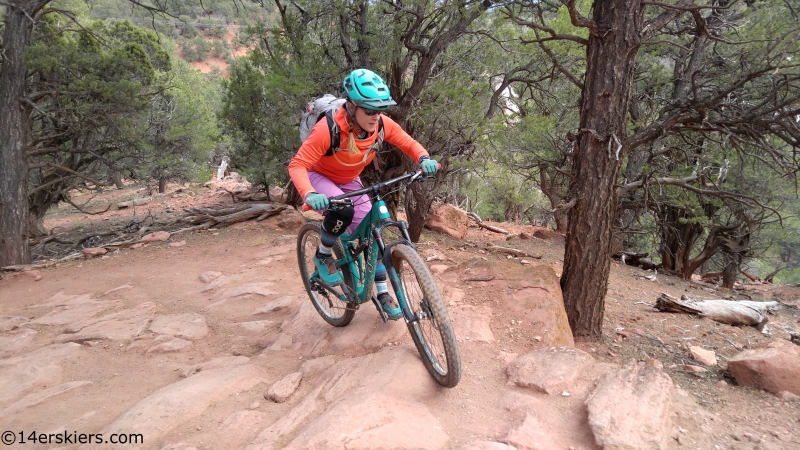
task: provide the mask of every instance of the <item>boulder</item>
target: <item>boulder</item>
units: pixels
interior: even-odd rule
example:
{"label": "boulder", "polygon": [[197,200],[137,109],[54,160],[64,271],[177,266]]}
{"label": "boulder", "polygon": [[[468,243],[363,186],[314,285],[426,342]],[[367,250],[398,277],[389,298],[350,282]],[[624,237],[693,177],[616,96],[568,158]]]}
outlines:
{"label": "boulder", "polygon": [[469,222],[466,213],[462,210],[452,205],[440,203],[434,203],[431,208],[431,212],[425,224],[425,228],[444,233],[459,239],[464,239],[466,236]]}
{"label": "boulder", "polygon": [[296,210],[292,208],[287,208],[280,213],[277,218],[277,226],[282,229],[290,231],[297,231],[307,222],[304,216]]}
{"label": "boulder", "polygon": [[276,403],[283,403],[296,391],[304,375],[300,372],[295,372],[286,376],[271,386],[264,395],[265,398]]}
{"label": "boulder", "polygon": [[513,360],[507,367],[507,373],[510,381],[522,387],[529,387],[550,394],[555,394],[571,387],[583,371],[586,366],[594,362],[594,358],[586,352],[570,347],[555,347],[535,350]]}
{"label": "boulder", "polygon": [[158,336],[154,341],[150,348],[148,348],[147,353],[168,353],[180,351],[191,345],[193,343],[187,340],[171,336]]}
{"label": "boulder", "polygon": [[772,393],[778,394],[782,391],[786,391],[800,395],[800,347],[784,340],[777,340],[768,344],[765,348],[746,350],[728,360],[728,368],[739,385],[756,387],[764,389]]}
{"label": "boulder", "polygon": [[590,429],[594,435],[597,445],[605,449],[626,450],[659,450],[667,448],[669,433],[669,412],[671,404],[673,385],[671,378],[657,367],[633,361],[625,366],[609,372],[600,379],[597,385],[586,401]]}
{"label": "boulder", "polygon": [[201,273],[199,276],[200,281],[204,283],[209,283],[215,280],[220,277],[223,273],[216,271],[208,271]]}

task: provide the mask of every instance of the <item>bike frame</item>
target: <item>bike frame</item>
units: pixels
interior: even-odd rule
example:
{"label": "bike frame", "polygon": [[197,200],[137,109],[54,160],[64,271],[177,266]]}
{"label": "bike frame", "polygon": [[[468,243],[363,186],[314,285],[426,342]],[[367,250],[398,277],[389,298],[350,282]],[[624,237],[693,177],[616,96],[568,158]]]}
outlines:
{"label": "bike frame", "polygon": [[[397,274],[392,264],[391,247],[398,244],[407,244],[416,250],[416,246],[411,241],[405,222],[393,220],[380,194],[381,189],[408,179],[410,184],[421,176],[421,172],[413,172],[369,187],[330,198],[332,202],[371,193],[373,204],[370,211],[351,234],[345,233],[339,237],[344,249],[344,257],[336,261],[336,267],[348,266],[353,279],[357,303],[356,307],[372,299],[385,322],[385,314],[371,295],[378,256],[382,259],[387,271],[387,276],[397,296],[398,303],[403,313],[406,323],[416,321],[416,317],[407,305],[406,297]],[[387,245],[382,238],[382,231],[388,227],[396,227],[400,232],[401,238]],[[361,247],[364,242],[371,242],[368,254],[369,262],[362,256],[367,246]],[[352,303],[345,295],[341,300]]]}

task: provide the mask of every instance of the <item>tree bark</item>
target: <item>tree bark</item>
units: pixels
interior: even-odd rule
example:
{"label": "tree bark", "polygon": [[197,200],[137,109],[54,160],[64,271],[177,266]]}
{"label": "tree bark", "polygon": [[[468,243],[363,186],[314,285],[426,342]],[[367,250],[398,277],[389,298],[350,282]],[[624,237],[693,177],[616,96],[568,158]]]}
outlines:
{"label": "tree bark", "polygon": [[50,0],[30,0],[16,1],[12,0],[6,5],[5,26],[3,41],[3,62],[0,68],[0,175],[0,246],[0,266],[26,264],[30,262],[28,216],[28,165],[26,151],[26,146],[28,139],[28,128],[29,107],[20,101],[26,94],[26,71],[23,59],[23,52],[30,39],[33,26],[33,18]]}
{"label": "tree bark", "polygon": [[581,99],[580,126],[575,147],[570,194],[576,203],[569,213],[563,272],[561,282],[567,315],[574,336],[579,339],[600,340],[602,336],[603,313],[610,268],[612,234],[617,202],[616,189],[626,136],[626,120],[636,55],[640,46],[644,7],[640,1],[610,0],[595,0],[593,7],[593,17],[587,52],[587,70]]}

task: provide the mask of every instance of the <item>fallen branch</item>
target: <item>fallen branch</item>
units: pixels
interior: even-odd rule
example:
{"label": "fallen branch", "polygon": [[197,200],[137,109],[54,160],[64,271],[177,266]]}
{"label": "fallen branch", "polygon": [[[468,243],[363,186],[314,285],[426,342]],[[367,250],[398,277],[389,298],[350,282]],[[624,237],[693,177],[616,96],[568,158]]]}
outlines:
{"label": "fallen branch", "polygon": [[744,325],[753,326],[761,331],[768,321],[767,314],[779,310],[782,306],[778,301],[768,302],[717,300],[693,300],[685,296],[679,300],[665,293],[661,293],[656,301],[656,307],[659,311],[695,314],[709,318],[715,321],[732,325]]}
{"label": "fallen branch", "polygon": [[472,219],[480,227],[488,230],[493,232],[500,233],[508,235],[512,233],[501,228],[489,225],[482,221],[476,213],[472,212],[467,213],[468,218]]}
{"label": "fallen branch", "polygon": [[517,249],[506,247],[499,246],[494,244],[489,244],[491,245],[486,246],[486,250],[491,251],[499,252],[509,254],[513,256],[520,257],[528,257],[536,259],[540,259],[543,257],[540,255],[533,255],[523,251]]}
{"label": "fallen branch", "polygon": [[142,198],[136,198],[132,200],[124,202],[117,203],[118,209],[123,209],[132,206],[137,206],[147,204],[154,199],[151,197],[146,197]]}
{"label": "fallen branch", "polygon": [[181,220],[186,223],[197,224],[211,222],[215,225],[219,224],[223,224],[227,225],[256,218],[262,220],[268,217],[278,214],[287,208],[287,205],[264,204],[258,203],[256,204],[240,204],[218,208],[195,208],[184,210],[189,214]]}

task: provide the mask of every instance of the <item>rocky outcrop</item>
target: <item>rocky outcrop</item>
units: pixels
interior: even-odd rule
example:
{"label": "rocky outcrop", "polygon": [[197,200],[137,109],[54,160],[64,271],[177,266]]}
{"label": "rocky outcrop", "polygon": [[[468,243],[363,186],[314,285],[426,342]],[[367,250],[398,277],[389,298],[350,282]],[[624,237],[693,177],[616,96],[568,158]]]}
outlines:
{"label": "rocky outcrop", "polygon": [[536,350],[515,359],[507,366],[507,373],[510,381],[522,387],[529,387],[548,394],[555,394],[571,387],[581,374],[586,366],[594,362],[594,357],[578,349],[567,347],[556,347]]}
{"label": "rocky outcrop", "polygon": [[728,368],[733,375],[739,385],[757,387],[776,394],[785,391],[800,395],[800,347],[784,340],[778,340],[770,343],[765,348],[746,350],[728,360]]}
{"label": "rocky outcrop", "polygon": [[589,417],[589,424],[597,444],[605,449],[624,450],[659,450],[667,448],[668,428],[673,385],[671,378],[659,368],[633,361],[625,366],[604,375],[586,401]]}
{"label": "rocky outcrop", "polygon": [[431,211],[427,220],[426,219],[425,227],[431,230],[444,233],[459,239],[464,239],[466,236],[469,222],[466,213],[462,210],[452,205],[440,203],[434,203],[431,207]]}

